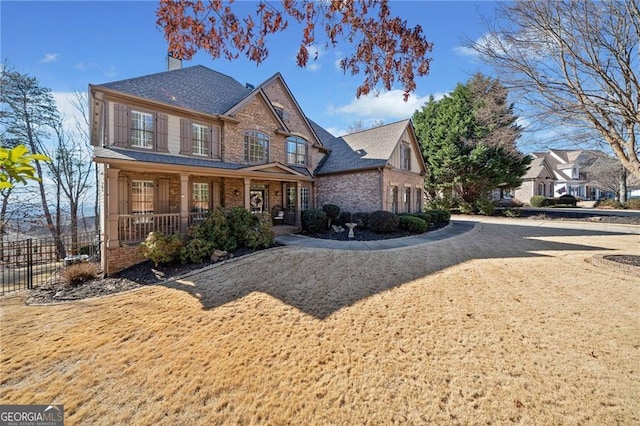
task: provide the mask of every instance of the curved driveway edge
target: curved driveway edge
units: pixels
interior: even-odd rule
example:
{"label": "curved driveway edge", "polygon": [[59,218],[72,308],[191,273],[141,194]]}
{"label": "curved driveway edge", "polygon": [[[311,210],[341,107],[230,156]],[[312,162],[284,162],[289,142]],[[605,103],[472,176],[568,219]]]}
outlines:
{"label": "curved driveway edge", "polygon": [[384,250],[408,247],[446,239],[460,235],[472,230],[475,224],[474,222],[460,221],[452,221],[449,225],[444,228],[418,235],[384,240],[362,241],[341,241],[326,239],[316,238],[295,234],[276,237],[276,242],[283,245],[292,246],[302,246],[306,247],[343,250]]}

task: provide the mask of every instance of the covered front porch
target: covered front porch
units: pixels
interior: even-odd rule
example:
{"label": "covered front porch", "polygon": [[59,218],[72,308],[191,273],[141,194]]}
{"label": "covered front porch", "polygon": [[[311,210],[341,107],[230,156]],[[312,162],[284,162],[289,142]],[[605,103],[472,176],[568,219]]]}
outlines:
{"label": "covered front porch", "polygon": [[116,263],[128,263],[117,254],[124,248],[136,246],[154,230],[168,235],[175,234],[186,235],[188,228],[201,222],[213,208],[222,208],[227,211],[237,207],[242,207],[254,213],[268,212],[272,217],[276,236],[294,232],[300,228],[302,210],[309,207],[313,181],[311,177],[277,163],[245,167],[233,170],[223,170],[199,168],[180,170],[180,166],[170,169],[156,164],[136,164],[134,168],[127,164],[118,165],[114,164],[105,165],[103,171],[105,189],[104,194],[102,219],[104,266],[108,274],[122,267],[106,264],[112,259],[118,259]]}

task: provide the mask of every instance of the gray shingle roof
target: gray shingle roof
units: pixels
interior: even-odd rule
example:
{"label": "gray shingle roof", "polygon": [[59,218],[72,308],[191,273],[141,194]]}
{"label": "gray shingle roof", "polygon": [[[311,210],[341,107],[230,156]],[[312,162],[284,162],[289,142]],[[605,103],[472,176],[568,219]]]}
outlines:
{"label": "gray shingle roof", "polygon": [[94,147],[94,157],[99,158],[134,161],[169,164],[184,166],[213,168],[224,169],[239,169],[247,166],[240,164],[229,163],[221,161],[209,159],[180,156],[133,150],[112,148],[108,148]]}
{"label": "gray shingle roof", "polygon": [[99,85],[101,87],[107,88],[147,99],[156,101],[214,115],[223,114],[251,93],[252,91],[233,78],[203,66],[198,65],[190,67],[148,75]]}
{"label": "gray shingle roof", "polygon": [[316,174],[320,175],[372,168],[383,167],[387,165],[392,154],[410,120],[405,120],[340,137],[334,137],[315,123],[310,122],[321,139],[324,146],[332,151],[324,160],[316,170]]}

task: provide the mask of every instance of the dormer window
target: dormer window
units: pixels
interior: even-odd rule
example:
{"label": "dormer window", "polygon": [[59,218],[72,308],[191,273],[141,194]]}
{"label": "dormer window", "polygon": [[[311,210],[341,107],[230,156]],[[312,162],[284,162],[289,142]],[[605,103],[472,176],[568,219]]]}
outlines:
{"label": "dormer window", "polygon": [[287,161],[289,164],[300,165],[307,165],[307,141],[299,137],[295,136],[287,137],[286,143],[287,149]]}

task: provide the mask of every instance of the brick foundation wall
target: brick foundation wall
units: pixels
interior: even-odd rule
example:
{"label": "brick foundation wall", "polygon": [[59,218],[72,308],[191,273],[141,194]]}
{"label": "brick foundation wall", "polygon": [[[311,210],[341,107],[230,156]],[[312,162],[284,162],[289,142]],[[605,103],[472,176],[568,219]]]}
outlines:
{"label": "brick foundation wall", "polygon": [[141,255],[137,244],[135,245],[131,245],[114,248],[108,248],[106,254],[107,262],[105,274],[112,275],[134,265],[142,262],[145,260]]}

